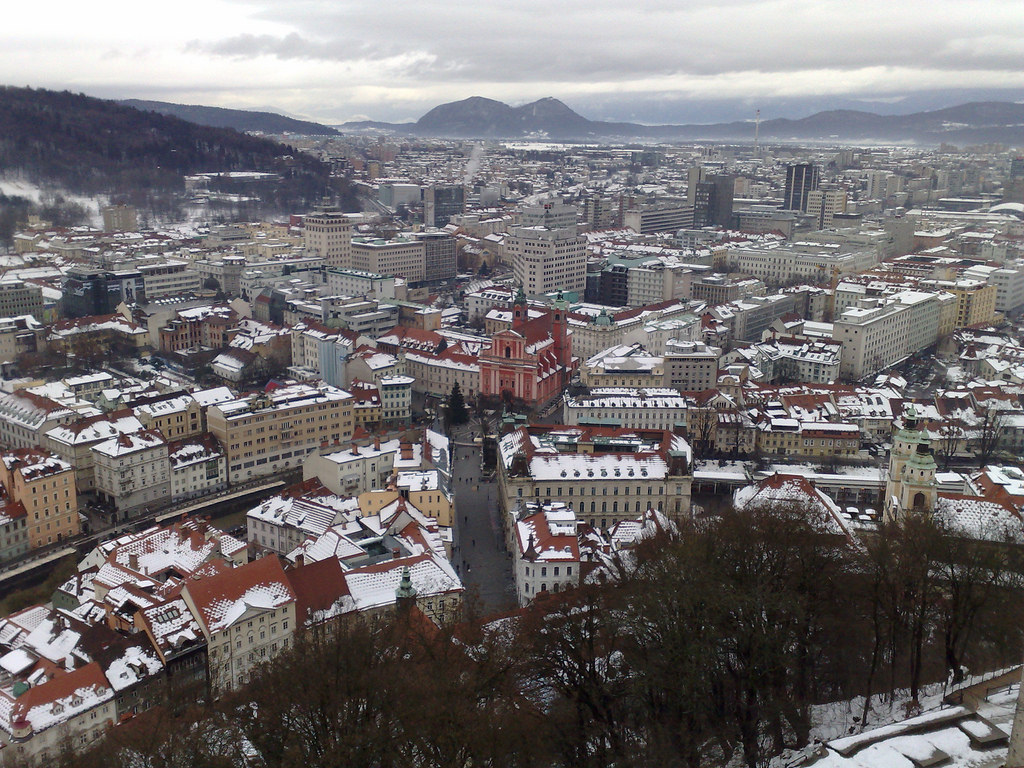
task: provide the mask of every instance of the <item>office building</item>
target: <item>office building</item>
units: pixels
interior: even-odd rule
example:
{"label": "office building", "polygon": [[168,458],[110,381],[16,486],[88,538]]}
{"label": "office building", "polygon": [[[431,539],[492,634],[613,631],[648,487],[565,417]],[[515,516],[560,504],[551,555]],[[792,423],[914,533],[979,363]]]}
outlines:
{"label": "office building", "polygon": [[436,185],[423,188],[424,226],[440,228],[450,223],[452,217],[465,213],[465,188],[460,185]]}
{"label": "office building", "polygon": [[322,257],[324,266],[331,268],[352,268],[352,227],[350,218],[338,208],[322,207],[314,213],[304,217],[304,244],[307,255]]}
{"label": "office building", "polygon": [[783,209],[806,212],[809,193],[819,188],[819,167],[810,163],[801,163],[788,166],[785,185]]}

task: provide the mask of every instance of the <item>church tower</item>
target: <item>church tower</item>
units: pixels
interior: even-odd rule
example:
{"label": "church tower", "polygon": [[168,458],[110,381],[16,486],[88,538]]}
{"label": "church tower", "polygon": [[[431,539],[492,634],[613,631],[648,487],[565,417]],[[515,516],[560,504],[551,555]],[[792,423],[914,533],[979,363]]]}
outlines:
{"label": "church tower", "polygon": [[904,417],[904,426],[895,433],[889,461],[889,472],[884,503],[884,516],[887,521],[898,521],[908,514],[924,514],[932,512],[935,508],[937,499],[936,476],[937,467],[931,448],[930,439],[926,431],[920,425],[915,408],[911,404]]}
{"label": "church tower", "polygon": [[514,297],[511,329],[518,332],[528,320],[528,308],[527,299],[521,285],[520,285]]}

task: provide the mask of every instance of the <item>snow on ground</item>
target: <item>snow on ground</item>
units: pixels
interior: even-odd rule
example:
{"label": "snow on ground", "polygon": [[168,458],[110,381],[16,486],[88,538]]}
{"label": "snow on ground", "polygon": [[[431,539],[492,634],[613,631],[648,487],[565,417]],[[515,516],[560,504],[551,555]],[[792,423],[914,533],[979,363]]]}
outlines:
{"label": "snow on ground", "polygon": [[[826,741],[854,734],[862,731],[860,719],[863,713],[864,697],[857,697],[848,701],[834,702],[813,707],[811,740],[818,739]],[[903,690],[890,702],[879,696],[873,696],[867,722],[867,728],[871,729],[897,722],[914,713],[907,710],[910,701],[909,692]],[[939,708],[943,695],[949,691],[943,684],[938,683],[923,687],[919,697],[921,712],[927,712]]]}
{"label": "snow on ground", "polygon": [[84,207],[90,225],[99,227],[102,223],[99,207],[107,205],[109,201],[104,197],[95,198],[72,193],[66,190],[58,189],[44,189],[25,179],[0,176],[0,193],[5,195],[22,197],[38,204],[45,195],[59,195]]}

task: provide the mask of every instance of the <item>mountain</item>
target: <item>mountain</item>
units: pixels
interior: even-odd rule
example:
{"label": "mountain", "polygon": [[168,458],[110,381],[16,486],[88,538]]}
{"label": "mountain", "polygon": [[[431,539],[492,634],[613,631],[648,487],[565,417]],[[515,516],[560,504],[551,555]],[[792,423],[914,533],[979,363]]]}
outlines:
{"label": "mountain", "polygon": [[53,185],[73,192],[146,195],[152,192],[183,192],[184,176],[204,172],[257,171],[278,174],[278,181],[260,192],[259,204],[284,210],[311,205],[338,183],[330,178],[328,167],[317,159],[280,143],[226,129],[199,125],[176,118],[78,94],[26,88],[0,87],[0,173],[16,173],[40,185]]}
{"label": "mountain", "polygon": [[[491,99],[473,97],[433,108],[413,124],[393,124],[367,121],[340,126],[342,131],[363,130],[386,130],[402,135],[462,138],[517,138],[544,137],[556,140],[699,140],[753,142],[754,121],[737,121],[725,123],[650,126],[633,123],[594,121],[581,116],[557,99],[547,98],[515,108]],[[842,142],[846,141],[931,144],[997,142],[1024,146],[1024,104],[1005,102],[972,102],[953,107],[901,115],[880,115],[871,112],[845,109],[824,111],[801,119],[780,118],[761,122],[759,132],[760,141]]]}
{"label": "mountain", "polygon": [[176,117],[196,124],[221,128],[230,128],[242,132],[258,132],[270,134],[337,135],[339,131],[328,126],[313,122],[297,119],[272,112],[243,110],[132,99],[118,101],[118,103],[138,109]]}

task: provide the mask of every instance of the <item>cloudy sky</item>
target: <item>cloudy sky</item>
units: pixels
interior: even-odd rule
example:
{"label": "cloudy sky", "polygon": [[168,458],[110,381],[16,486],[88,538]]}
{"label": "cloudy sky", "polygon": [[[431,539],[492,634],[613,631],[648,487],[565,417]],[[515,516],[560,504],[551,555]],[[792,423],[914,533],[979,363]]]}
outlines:
{"label": "cloudy sky", "polygon": [[1024,8],[1011,0],[723,0],[711,3],[686,0],[531,0],[455,2],[412,0],[176,0],[172,3],[107,0],[91,3],[46,0],[6,7],[0,30],[0,71],[6,84],[65,89],[111,98],[138,98],[251,109],[269,108],[330,123],[363,117],[392,121],[413,120],[438,103],[479,95],[517,104],[554,95],[590,118],[709,123],[762,108],[762,117],[799,116],[816,108],[862,105],[875,111],[907,111],[924,106],[942,106],[978,96],[1024,100]]}

